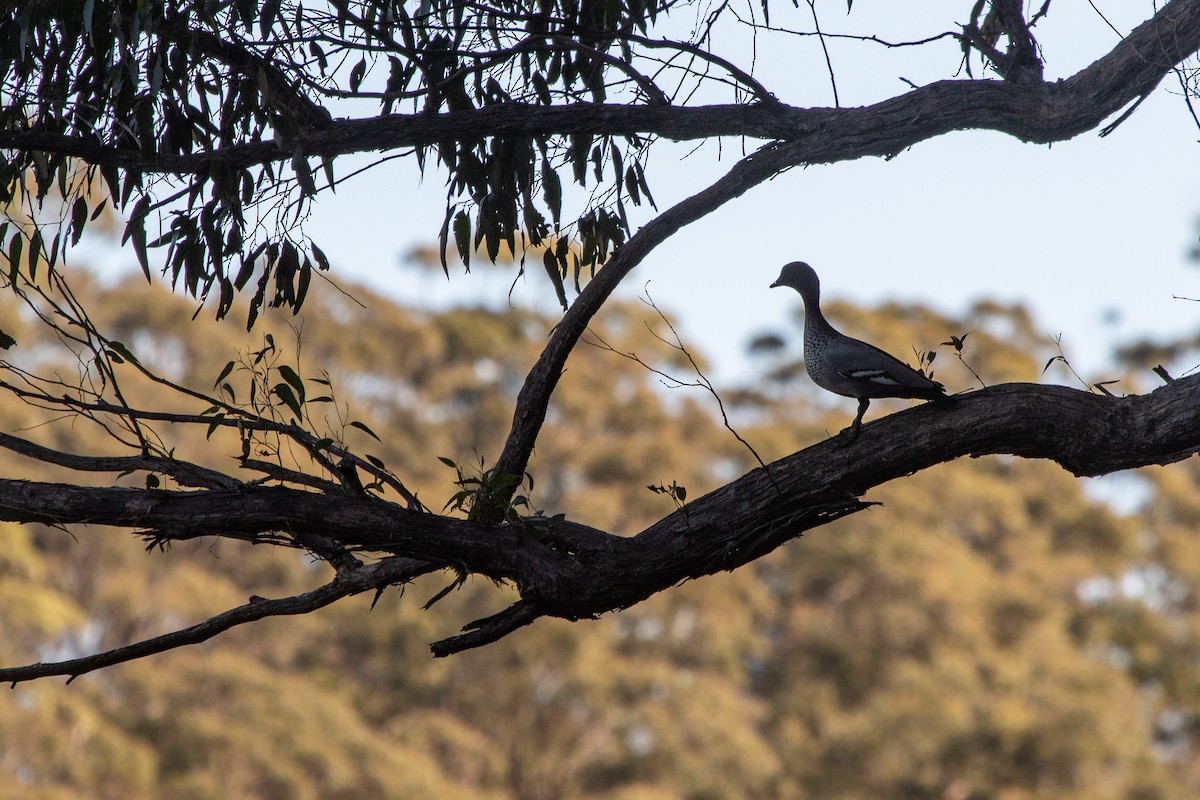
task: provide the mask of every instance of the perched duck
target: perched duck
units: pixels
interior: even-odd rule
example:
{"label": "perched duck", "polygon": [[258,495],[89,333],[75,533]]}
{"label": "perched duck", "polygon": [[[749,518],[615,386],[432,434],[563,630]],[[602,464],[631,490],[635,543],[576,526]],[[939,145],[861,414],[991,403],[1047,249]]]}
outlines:
{"label": "perched duck", "polygon": [[856,439],[871,398],[904,398],[934,400],[947,400],[944,387],[887,353],[867,343],[844,335],[833,328],[823,316],[819,306],[819,280],[814,270],[805,262],[793,262],[786,265],[772,287],[786,286],[795,289],[802,297],[805,308],[803,355],[808,374],[818,386],[837,394],[858,399],[858,413],[851,426],[847,444]]}

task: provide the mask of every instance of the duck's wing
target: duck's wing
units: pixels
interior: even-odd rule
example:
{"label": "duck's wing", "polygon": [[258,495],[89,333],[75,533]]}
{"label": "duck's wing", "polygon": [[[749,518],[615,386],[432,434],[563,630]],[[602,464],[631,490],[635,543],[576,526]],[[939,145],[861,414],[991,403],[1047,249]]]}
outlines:
{"label": "duck's wing", "polygon": [[865,397],[932,398],[944,396],[945,392],[941,384],[932,380],[886,352],[868,343],[839,334],[826,344],[823,354],[829,368],[840,376],[846,383],[847,388],[853,387],[852,396]]}

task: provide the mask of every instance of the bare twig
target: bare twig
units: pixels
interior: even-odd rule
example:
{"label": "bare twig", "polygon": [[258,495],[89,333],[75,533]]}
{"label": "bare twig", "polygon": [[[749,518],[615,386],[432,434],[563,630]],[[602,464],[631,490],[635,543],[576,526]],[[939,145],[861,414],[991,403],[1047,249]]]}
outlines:
{"label": "bare twig", "polygon": [[200,623],[173,632],[93,655],[63,661],[0,669],[0,683],[15,683],[51,676],[68,676],[68,684],[79,676],[96,670],[185,646],[201,643],[233,627],[269,617],[305,614],[328,605],[350,595],[409,581],[438,567],[429,563],[401,558],[393,558],[341,574],[329,583],[309,592],[273,600],[253,596],[247,603],[212,617]]}
{"label": "bare twig", "polygon": [[217,471],[172,458],[147,455],[139,456],[86,456],[71,454],[45,447],[0,431],[0,447],[36,460],[77,471],[125,473],[140,470],[168,475],[182,486],[218,489],[233,489],[241,484],[238,480]]}
{"label": "bare twig", "polygon": [[817,38],[820,43],[825,60],[832,89],[834,104],[835,107],[840,107],[835,74],[825,36],[821,30],[819,19],[816,10],[816,4],[815,0],[808,0]]}
{"label": "bare twig", "polygon": [[695,381],[685,381],[675,377],[647,363],[635,353],[622,351],[616,349],[595,332],[589,331],[594,341],[585,341],[634,362],[663,379],[666,385],[674,387],[690,387],[701,388],[708,392],[715,400],[725,428],[749,451],[761,467],[767,470],[769,475],[769,469],[755,448],[732,426],[720,394],[698,364],[690,350],[684,345],[678,332],[668,317],[653,300],[647,286],[643,290],[645,294],[644,302],[655,311],[671,333],[673,341],[667,340],[647,325],[648,330],[658,340],[672,349],[682,354],[688,361],[697,377]]}
{"label": "bare twig", "polygon": [[433,643],[430,648],[435,657],[442,657],[492,643],[520,628],[530,624],[545,614],[536,603],[521,599],[503,611],[492,616],[475,621],[464,627],[464,633]]}

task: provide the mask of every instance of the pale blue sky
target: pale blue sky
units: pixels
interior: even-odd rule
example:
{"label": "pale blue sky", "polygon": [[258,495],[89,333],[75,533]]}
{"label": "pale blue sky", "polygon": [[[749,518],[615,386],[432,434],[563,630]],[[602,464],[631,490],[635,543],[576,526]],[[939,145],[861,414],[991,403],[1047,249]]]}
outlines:
{"label": "pale blue sky", "polygon": [[[784,262],[803,258],[819,269],[827,295],[872,304],[891,298],[921,301],[951,312],[982,296],[1026,302],[1049,334],[1061,333],[1068,356],[1083,370],[1099,370],[1112,342],[1137,335],[1168,337],[1195,329],[1200,306],[1172,296],[1200,297],[1200,270],[1185,260],[1200,220],[1200,135],[1173,81],[1168,81],[1129,119],[1106,139],[1093,132],[1051,147],[1024,144],[1008,136],[986,132],[955,133],[926,142],[887,162],[878,158],[792,171],[734,201],[658,248],[627,280],[626,294],[638,294],[647,281],[656,300],[678,320],[686,337],[715,362],[718,377],[736,377],[750,336],[782,324],[799,302],[793,294],[767,289]],[[323,197],[307,230],[325,247],[341,275],[361,279],[406,302],[436,306],[508,287],[512,274],[422,275],[398,267],[401,253],[436,239],[444,194],[441,176],[430,174],[420,183],[414,166],[396,160],[341,187],[336,197]],[[954,73],[958,47],[951,41],[917,53],[836,41],[831,49],[842,105],[864,104],[905,90],[897,75],[921,83]],[[660,209],[715,181],[740,155],[739,142],[703,146],[660,142],[647,171]],[[1089,5],[1056,3],[1040,35],[1051,78],[1070,74],[1110,49],[1117,37]],[[902,15],[861,4],[850,17],[832,14],[821,22],[825,30],[882,30],[897,38],[933,33],[965,15],[969,4],[937,2]],[[787,101],[831,105],[829,82],[818,50],[798,53],[793,39],[785,58],[760,46],[756,72],[770,86],[797,90]],[[537,265],[513,292],[516,300],[554,311],[554,294]],[[1151,11],[1149,3],[1100,3],[1108,18],[1125,31]],[[782,71],[812,75],[799,83],[779,79]]]}
{"label": "pale blue sky", "polygon": [[[1200,306],[1172,296],[1200,297],[1200,268],[1185,260],[1200,228],[1200,136],[1174,81],[1170,79],[1107,139],[1093,132],[1051,147],[1025,144],[1005,135],[986,132],[953,133],[919,145],[889,161],[874,159],[790,171],[729,204],[660,245],[627,280],[623,294],[634,296],[648,283],[655,300],[677,321],[686,339],[715,363],[714,377],[727,380],[740,376],[747,341],[758,332],[784,327],[800,301],[793,293],[768,288],[784,262],[803,258],[822,276],[825,295],[871,305],[890,298],[922,302],[954,312],[981,296],[1025,302],[1048,334],[1062,334],[1067,355],[1082,372],[1100,370],[1112,344],[1138,336],[1165,338],[1196,330]],[[443,214],[443,176],[432,172],[421,179],[412,160],[397,159],[341,185],[336,195],[322,195],[306,228],[334,262],[334,276],[362,281],[405,303],[433,307],[507,293],[513,274],[484,269],[445,276],[401,268],[402,254],[436,241]],[[959,61],[958,45],[949,40],[921,49],[891,49],[843,40],[829,44],[842,105],[864,105],[906,90],[901,76],[918,84],[953,76]],[[840,1],[820,4],[825,32],[877,33],[894,40],[931,35],[965,19],[971,2],[938,0],[895,11],[893,4],[859,3],[848,18]],[[1118,36],[1086,1],[1058,0],[1038,32],[1051,78],[1069,75],[1109,50]],[[659,208],[667,207],[714,181],[740,157],[743,143],[727,139],[722,145],[656,143],[647,172]],[[759,41],[755,74],[789,103],[833,105],[823,54],[814,40],[786,37],[773,44]],[[556,313],[557,305],[539,264],[514,289],[513,300]],[[1096,4],[1119,30],[1127,31],[1153,12],[1150,1],[1097,0]],[[777,13],[774,22],[807,29],[805,2],[795,17]],[[337,160],[337,174],[347,175],[368,158]]]}

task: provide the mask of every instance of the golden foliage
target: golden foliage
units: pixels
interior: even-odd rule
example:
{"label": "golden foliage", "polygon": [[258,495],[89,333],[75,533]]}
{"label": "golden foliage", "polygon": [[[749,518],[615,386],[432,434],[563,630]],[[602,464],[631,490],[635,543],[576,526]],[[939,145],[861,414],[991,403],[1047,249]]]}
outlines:
{"label": "golden foliage", "polygon": [[[749,568],[677,587],[621,614],[591,622],[542,621],[494,645],[434,662],[425,647],[457,620],[482,616],[505,602],[488,582],[474,579],[426,612],[419,607],[449,579],[433,575],[379,599],[356,598],[308,617],[271,620],[200,646],[84,677],[72,685],[40,682],[0,694],[0,783],[12,797],[255,798],[422,797],[629,800],[777,797],[904,799],[1186,798],[1200,789],[1195,757],[1200,715],[1200,470],[1192,463],[1138,474],[1143,503],[1126,515],[1090,498],[1079,483],[1051,465],[996,458],[945,465],[884,487],[870,497],[884,506],[814,531]],[[225,362],[273,335],[287,364],[308,379],[327,371],[339,403],[309,409],[310,419],[386,461],[435,510],[456,489],[440,455],[462,464],[490,462],[503,439],[516,390],[553,322],[526,311],[471,309],[416,314],[356,288],[364,308],[332,292],[313,293],[294,333],[276,316],[249,338],[230,325],[188,319],[186,301],[138,282],[93,291],[100,327],[158,369],[206,391]],[[9,664],[94,651],[188,624],[256,594],[288,594],[317,584],[324,568],[292,551],[201,541],[147,554],[140,542],[102,529],[55,530],[0,526],[0,652]],[[673,510],[671,499],[644,487],[678,482],[694,498],[755,464],[720,424],[710,397],[694,390],[664,390],[646,369],[603,348],[582,346],[569,363],[532,465],[534,507],[609,529],[632,532]],[[870,313],[835,304],[830,311],[895,351],[972,331],[965,355],[988,381],[1036,379],[1044,354],[1022,309],[980,305],[974,323],[893,305]],[[767,457],[789,452],[849,422],[843,408],[815,404],[803,380],[769,382],[782,356],[759,364],[763,377],[734,412],[741,433]],[[612,346],[686,378],[685,365],[642,324],[654,313],[634,304],[609,311],[599,331]],[[31,409],[6,401],[0,408],[3,427],[76,452],[104,453],[110,445],[95,427],[42,421]],[[235,469],[236,439],[164,427],[163,439],[219,469]],[[955,392],[971,385],[943,348],[938,374]],[[162,407],[150,388],[128,379],[132,404]],[[36,478],[34,466],[9,458],[4,473]],[[37,329],[20,328],[18,351],[35,352]],[[366,421],[381,443],[346,425],[348,418]]]}

